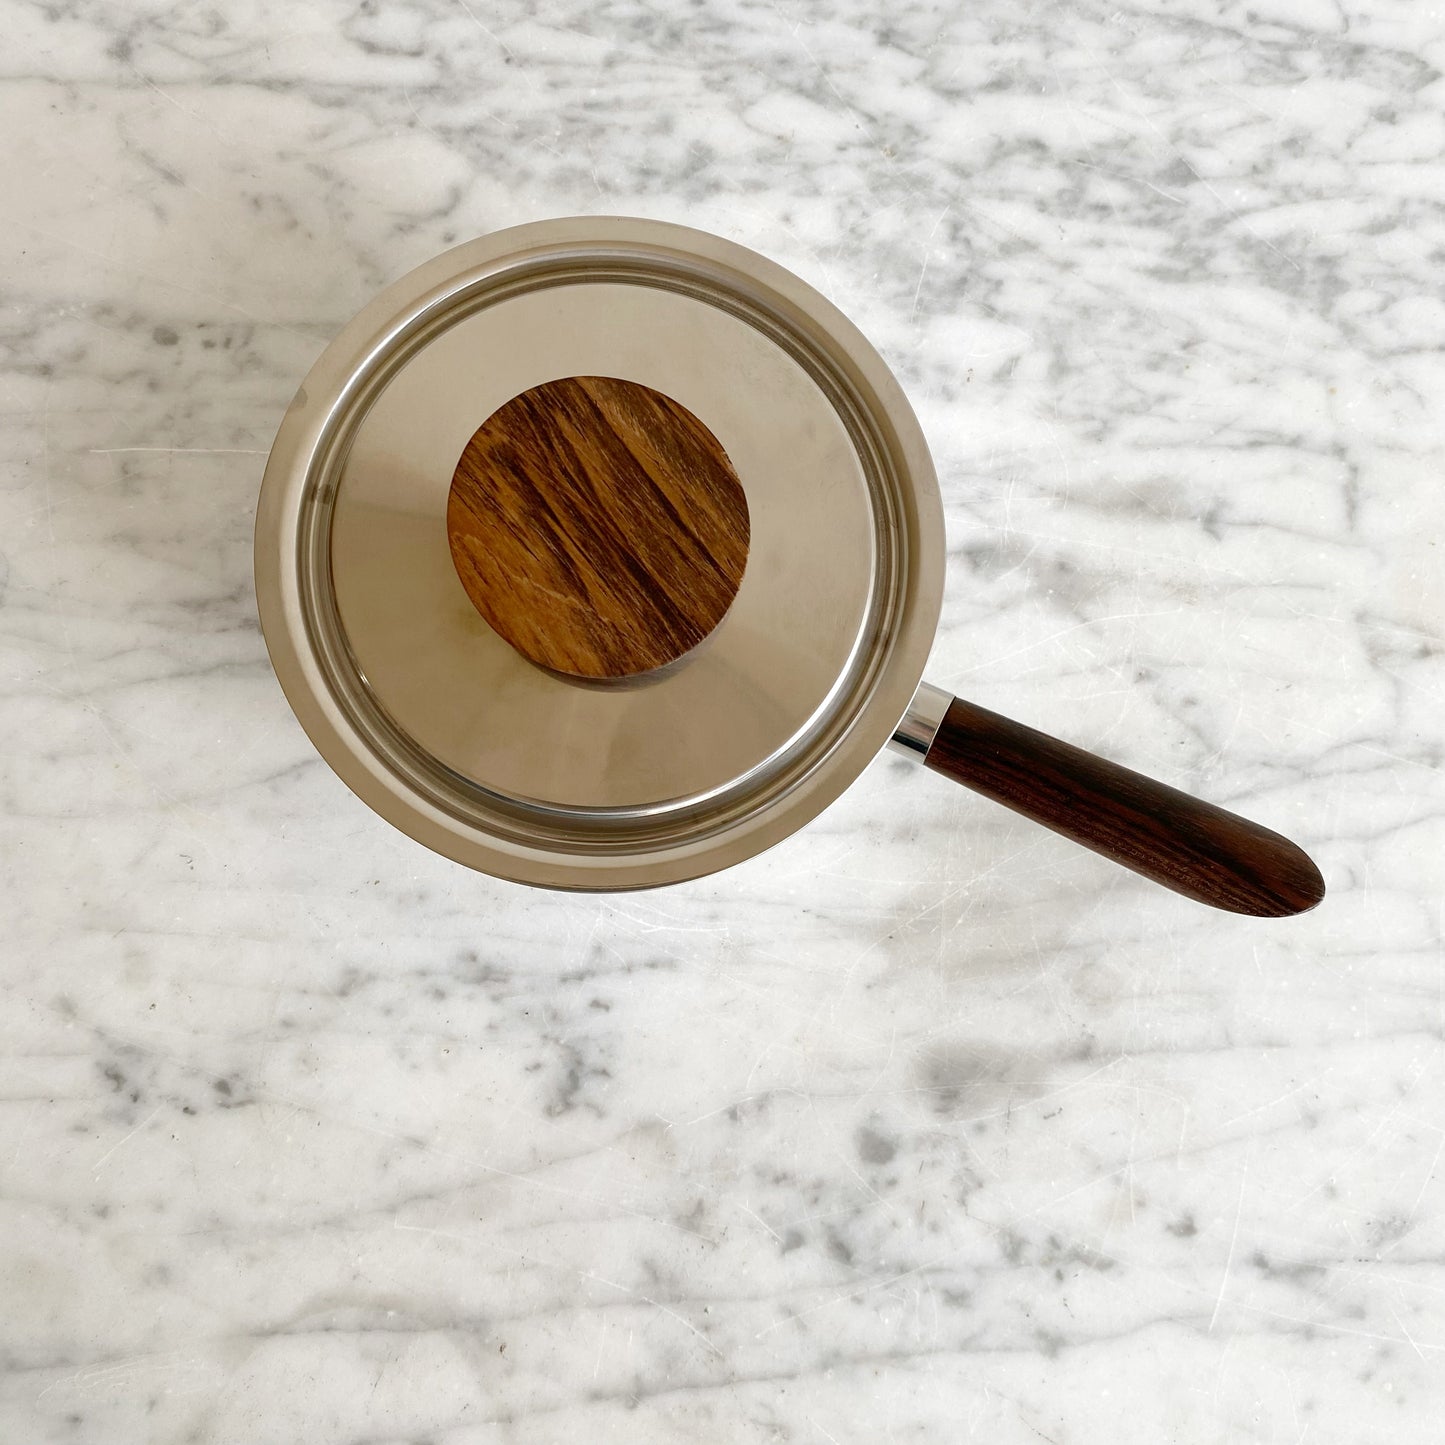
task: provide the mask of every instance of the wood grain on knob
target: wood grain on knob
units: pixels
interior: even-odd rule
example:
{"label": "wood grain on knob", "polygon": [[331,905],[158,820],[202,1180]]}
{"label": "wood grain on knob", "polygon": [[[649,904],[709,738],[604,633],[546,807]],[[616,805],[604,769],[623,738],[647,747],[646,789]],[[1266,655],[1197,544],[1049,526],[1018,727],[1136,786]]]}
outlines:
{"label": "wood grain on knob", "polygon": [[695,647],[722,621],[741,584],[749,550],[749,515],[741,484],[720,443],[700,420],[682,405],[648,386],[609,377],[575,376],[535,386],[500,407],[475,431],[456,467],[448,500],[447,529],[452,559],[468,597],[493,629],[530,661],[563,674],[596,679],[633,677],[673,662]]}

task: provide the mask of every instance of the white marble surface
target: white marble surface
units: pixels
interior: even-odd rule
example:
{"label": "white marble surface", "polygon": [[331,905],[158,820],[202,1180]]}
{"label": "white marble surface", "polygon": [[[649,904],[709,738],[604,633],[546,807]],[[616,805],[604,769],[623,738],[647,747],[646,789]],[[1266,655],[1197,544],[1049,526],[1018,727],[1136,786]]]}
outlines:
{"label": "white marble surface", "polygon": [[[1445,450],[1445,11],[1406,0],[977,3],[505,0],[4,1],[0,13],[0,823],[0,1440],[7,1442],[938,1442],[1073,1445],[1438,1441],[1445,1402],[1445,970],[1442,952]],[[931,675],[975,698],[1243,809],[1306,843],[1332,884],[1326,906],[1292,923],[1250,923],[1186,904],[890,757],[804,835],[728,875],[649,896],[547,897],[462,872],[381,824],[316,759],[272,679],[253,615],[249,528],[265,451],[292,389],[328,336],[383,283],[456,240],[518,220],[583,211],[645,214],[714,228],[790,264],[850,312],[899,370],[935,447],[949,511],[950,589]]]}

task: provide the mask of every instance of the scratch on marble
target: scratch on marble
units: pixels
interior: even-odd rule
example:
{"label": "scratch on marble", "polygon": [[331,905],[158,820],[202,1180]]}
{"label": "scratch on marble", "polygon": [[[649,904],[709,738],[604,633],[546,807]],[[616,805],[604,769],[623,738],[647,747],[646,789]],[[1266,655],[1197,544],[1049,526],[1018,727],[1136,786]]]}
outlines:
{"label": "scratch on marble", "polygon": [[930,257],[929,251],[925,248],[923,258],[914,292],[910,314],[910,319],[916,319],[924,280],[926,275]]}
{"label": "scratch on marble", "polygon": [[[1402,1337],[1354,1327],[1335,1320],[1325,1320],[1317,1317],[1299,1316],[1267,1308],[1248,1301],[1236,1301],[1233,1307],[1246,1313],[1276,1320],[1291,1326],[1305,1326],[1324,1333],[1396,1346],[1402,1343]],[[1411,1341],[1417,1350],[1445,1354],[1445,1343]]]}
{"label": "scratch on marble", "polygon": [[88,449],[89,455],[108,455],[138,453],[215,455],[268,455],[266,449],[236,448],[163,447],[133,446],[132,447],[94,448]]}
{"label": "scratch on marble", "polygon": [[1391,1304],[1391,1313],[1406,1340],[1422,1362],[1428,1363],[1424,1352],[1404,1322],[1395,1306]]}
{"label": "scratch on marble", "polygon": [[777,1243],[782,1244],[784,1238],[754,1211],[739,1200],[733,1200],[739,1209],[751,1218],[774,1239]]}
{"label": "scratch on marble", "polygon": [[478,29],[500,47],[503,54],[510,57],[514,52],[491,30],[483,23],[466,0],[457,0],[458,5],[467,15]]}
{"label": "scratch on marble", "polygon": [[110,1158],[156,1118],[161,1112],[163,1105],[157,1105],[155,1109],[97,1159],[91,1167],[93,1171],[99,1171]]}
{"label": "scratch on marble", "polygon": [[1091,170],[1118,180],[1141,184],[1164,199],[1178,205],[1187,205],[1186,199],[1168,192],[1141,176],[1109,168],[1093,162],[1070,158],[1070,163],[1081,168]]}
{"label": "scratch on marble", "polygon": [[311,338],[302,330],[279,321],[270,319],[213,293],[208,293],[166,277],[154,274],[138,266],[116,261],[102,251],[81,244],[64,235],[59,235],[32,225],[23,225],[24,230],[52,244],[94,258],[106,267],[168,289],[203,299],[208,304],[214,304],[256,323],[279,330],[309,342]]}
{"label": "scratch on marble", "polygon": [[1300,263],[1282,251],[1253,228],[1242,213],[1231,207],[1214,186],[1190,163],[1153,119],[1131,100],[1118,80],[1096,53],[1085,43],[1084,48],[1100,66],[1128,109],[1145,125],[1233,219],[1237,220],[1254,238],[1298,271],[1303,271]]}
{"label": "scratch on marble", "polygon": [[928,268],[931,252],[930,248],[933,238],[951,210],[953,203],[949,202],[938,215],[923,242],[923,257],[914,291],[910,313],[910,319],[916,319],[918,313],[923,284]]}
{"label": "scratch on marble", "polygon": [[1241,1171],[1239,1191],[1235,1218],[1228,1251],[1213,1311],[1210,1318],[1207,1332],[1212,1334],[1223,1305],[1229,1280],[1231,1275],[1242,1217],[1245,1193],[1249,1170],[1247,1160]]}
{"label": "scratch on marble", "polygon": [[[837,88],[824,66],[803,37],[801,31],[802,21],[800,20],[791,26],[789,33],[813,65],[827,88],[846,110],[856,118],[858,114],[856,109]],[[786,18],[775,0],[768,0],[770,7],[786,25]]]}
{"label": "scratch on marble", "polygon": [[[67,1385],[113,1391],[140,1376],[150,1374],[171,1375],[188,1371],[206,1372],[203,1366],[193,1358],[179,1353],[146,1353],[142,1352],[86,1366],[53,1381],[38,1392],[36,1399],[41,1400]],[[196,1393],[193,1389],[180,1392],[185,1394]]]}
{"label": "scratch on marble", "polygon": [[[1406,1103],[1417,1088],[1429,1065],[1440,1052],[1437,1046],[1430,1061],[1414,1066],[1409,1084],[1404,1088],[1389,1109],[1382,1114],[1367,1138],[1342,1161],[1335,1173],[1342,1174],[1353,1168],[1357,1161],[1368,1154],[1375,1142],[1404,1110]],[[1291,1207],[1297,1209],[1324,1190],[1326,1180],[1294,1200]]]}
{"label": "scratch on marble", "polygon": [[601,1284],[648,1305],[680,1324],[706,1346],[713,1355],[722,1358],[722,1352],[712,1341],[676,1310],[651,1296],[589,1271],[577,1271],[580,1277]]}
{"label": "scratch on marble", "polygon": [[948,1260],[946,1255],[919,1264],[885,1279],[868,1281],[856,1288],[839,1293],[802,1311],[790,1312],[783,1318],[755,1334],[753,1339],[762,1339],[788,1325],[849,1300],[856,1299],[879,1290],[887,1289],[903,1280],[934,1269]]}
{"label": "scratch on marble", "polygon": [[1441,1137],[1430,1164],[1426,1170],[1420,1187],[1408,1211],[1406,1218],[1407,1225],[1413,1222],[1419,1210],[1427,1191],[1435,1176],[1436,1169],[1445,1150],[1445,1130],[1440,1130]]}
{"label": "scratch on marble", "polygon": [[198,124],[204,124],[203,120],[199,113],[184,106],[147,76],[138,71],[134,72],[149,89],[172,105],[190,120]]}

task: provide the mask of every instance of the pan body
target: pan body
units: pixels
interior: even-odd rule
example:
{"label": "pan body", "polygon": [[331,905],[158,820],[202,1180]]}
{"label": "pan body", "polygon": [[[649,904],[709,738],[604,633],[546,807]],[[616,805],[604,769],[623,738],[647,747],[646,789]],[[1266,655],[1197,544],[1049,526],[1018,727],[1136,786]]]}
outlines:
{"label": "pan body", "polygon": [[[837,797],[891,736],[917,688],[937,624],[943,576],[942,520],[936,478],[919,426],[899,386],[873,348],[834,306],[789,272],[739,245],[687,228],[628,218],[570,218],[513,228],[457,247],[395,283],[351,322],[316,362],[284,418],[269,458],[256,519],[255,574],[261,623],[276,673],[297,716],[328,764],[377,813],[429,848],[473,868],[531,885],[594,890],[650,887],[705,874],[750,857],[802,826]],[[468,598],[449,555],[445,510],[460,453],[483,420],[521,391],[567,376],[613,376],[661,390],[694,413],[722,444],[745,490],[752,537],[743,584],[721,624],[696,650],[655,675],[600,688],[531,665],[489,628]]]}

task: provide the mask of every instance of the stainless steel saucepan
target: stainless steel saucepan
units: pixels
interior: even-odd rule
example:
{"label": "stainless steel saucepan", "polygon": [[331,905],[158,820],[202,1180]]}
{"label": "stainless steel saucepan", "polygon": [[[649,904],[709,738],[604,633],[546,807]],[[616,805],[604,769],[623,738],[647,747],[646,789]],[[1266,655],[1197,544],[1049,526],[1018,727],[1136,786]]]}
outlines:
{"label": "stainless steel saucepan", "polygon": [[[836,308],[793,275],[747,249],[700,231],[638,219],[572,218],[518,227],[462,245],[397,281],[346,327],[312,368],[283,420],[266,468],[257,518],[255,568],[260,617],[274,666],[293,709],[327,762],[370,807],[423,844],[465,865],[523,883],[571,889],[635,889],[696,877],[749,858],[805,824],[837,797],[888,742],[953,778],[1194,899],[1239,912],[1281,916],[1311,907],[1324,893],[1318,870],[1293,843],[1256,825],[964,702],[921,681],[939,614],[945,565],[938,481],[919,426],[899,386],[873,348]],[[448,549],[447,504],[458,461],[482,422],[529,388],[568,377],[614,377],[663,392],[707,426],[742,481],[751,532],[746,569],[731,607],[703,646],[655,674],[614,686],[587,685],[530,663],[488,626],[466,593]]]}

